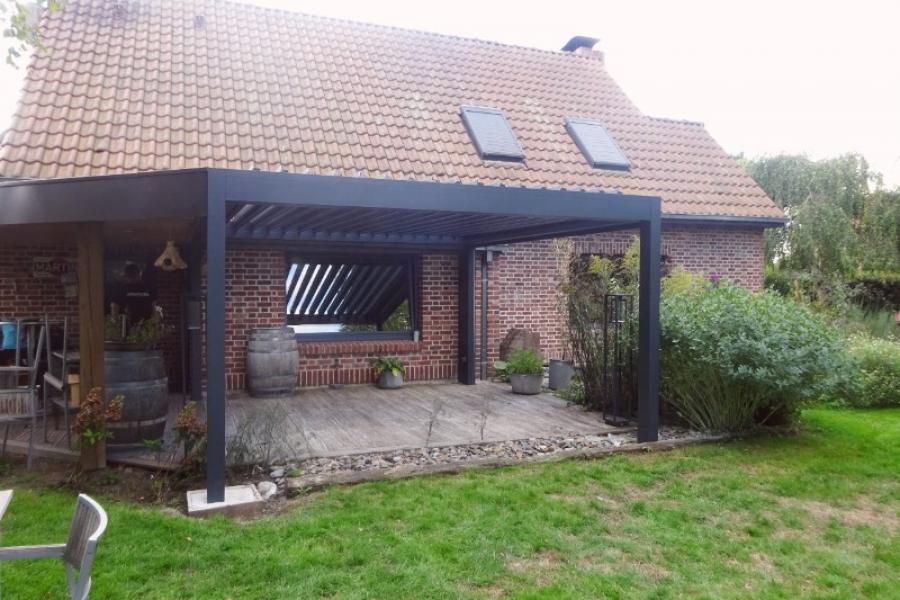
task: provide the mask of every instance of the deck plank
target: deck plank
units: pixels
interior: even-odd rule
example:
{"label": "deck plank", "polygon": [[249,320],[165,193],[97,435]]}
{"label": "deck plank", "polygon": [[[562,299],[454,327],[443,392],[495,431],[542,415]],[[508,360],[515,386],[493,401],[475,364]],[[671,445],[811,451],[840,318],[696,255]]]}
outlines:
{"label": "deck plank", "polygon": [[[548,393],[531,396],[514,395],[506,384],[480,382],[473,387],[452,383],[410,383],[397,390],[382,390],[370,385],[300,389],[295,394],[259,399],[238,392],[230,394],[228,400],[227,437],[231,437],[254,420],[258,423],[268,420],[287,460],[319,456],[332,456],[433,446],[457,445],[541,437],[602,434],[616,430],[603,422],[599,413],[585,410]],[[51,427],[49,441],[44,445],[41,430],[37,434],[36,445],[57,451],[65,450],[65,432]],[[28,440],[27,427],[16,427],[11,431],[10,440],[15,442],[15,452]],[[180,396],[172,396],[167,437],[171,445],[174,417],[181,405]],[[138,451],[131,454],[133,459],[145,462],[155,460],[151,453]]]}

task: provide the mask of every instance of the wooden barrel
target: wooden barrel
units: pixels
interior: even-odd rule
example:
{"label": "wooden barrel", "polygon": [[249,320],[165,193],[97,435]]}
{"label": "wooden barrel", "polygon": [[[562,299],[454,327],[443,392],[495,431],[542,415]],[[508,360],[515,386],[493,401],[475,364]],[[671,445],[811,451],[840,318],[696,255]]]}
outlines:
{"label": "wooden barrel", "polygon": [[247,357],[247,367],[248,387],[250,395],[256,397],[290,393],[296,390],[299,370],[299,358],[294,330],[288,327],[262,328],[252,330],[249,335]]}
{"label": "wooden barrel", "polygon": [[106,398],[107,402],[118,395],[123,395],[123,412],[121,420],[109,423],[108,427],[113,436],[108,442],[109,446],[117,447],[142,446],[145,440],[154,440],[162,438],[165,430],[168,411],[168,384],[162,352],[157,350],[106,350],[105,357]]}

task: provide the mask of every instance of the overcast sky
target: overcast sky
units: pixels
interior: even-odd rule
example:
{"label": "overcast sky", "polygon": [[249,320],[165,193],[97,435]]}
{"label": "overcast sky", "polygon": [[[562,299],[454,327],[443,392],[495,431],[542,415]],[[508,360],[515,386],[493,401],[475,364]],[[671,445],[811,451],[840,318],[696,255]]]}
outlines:
{"label": "overcast sky", "polygon": [[[456,0],[452,2],[324,0],[250,0],[254,3],[319,14],[557,50],[574,34],[598,37],[610,72],[636,104],[649,115],[702,121],[727,151],[752,156],[785,152],[806,153],[816,158],[854,151],[864,154],[890,185],[900,185],[900,18],[900,3],[891,0],[842,2],[830,0],[756,0],[749,2],[690,0],[595,0],[587,3],[570,0]],[[17,71],[4,65],[0,74],[0,130],[8,126],[24,68]]]}

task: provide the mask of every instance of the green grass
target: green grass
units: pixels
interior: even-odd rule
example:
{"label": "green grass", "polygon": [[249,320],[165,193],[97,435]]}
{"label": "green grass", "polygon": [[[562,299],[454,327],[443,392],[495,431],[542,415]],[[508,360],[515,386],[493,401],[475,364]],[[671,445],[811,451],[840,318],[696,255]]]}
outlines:
{"label": "green grass", "polygon": [[[900,598],[900,409],[873,411],[806,411],[801,434],[690,448],[668,453],[526,467],[335,488],[309,498],[283,514],[244,524],[218,519],[199,522],[104,498],[112,522],[97,557],[93,598],[556,598]],[[63,541],[73,503],[70,492],[19,488],[3,524],[5,545]],[[0,596],[12,598],[62,598],[64,574],[58,563],[36,562],[0,563]]]}

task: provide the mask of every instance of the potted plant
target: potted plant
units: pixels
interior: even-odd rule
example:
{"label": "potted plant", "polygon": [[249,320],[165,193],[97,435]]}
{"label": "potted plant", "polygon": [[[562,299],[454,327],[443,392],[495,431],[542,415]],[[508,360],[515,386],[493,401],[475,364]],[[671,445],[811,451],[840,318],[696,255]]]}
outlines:
{"label": "potted plant", "polygon": [[106,323],[104,364],[106,384],[105,391],[107,402],[123,391],[128,396],[123,409],[124,413],[120,423],[116,424],[112,429],[108,445],[112,449],[141,448],[146,440],[162,439],[165,431],[169,399],[169,391],[164,356],[159,344],[170,331],[165,322],[162,308],[156,304],[150,317],[131,323],[114,305]]}
{"label": "potted plant", "polygon": [[161,306],[155,305],[153,313],[151,317],[129,324],[126,317],[115,308],[107,318],[105,325],[105,346],[107,350],[120,351],[151,351],[156,350],[159,342],[166,332],[163,316],[163,312]]}
{"label": "potted plant", "polygon": [[376,372],[377,382],[378,387],[385,389],[395,389],[400,388],[403,384],[403,376],[405,372],[404,366],[401,360],[396,357],[378,357],[371,362]]}
{"label": "potted plant", "polygon": [[80,406],[74,425],[74,430],[78,436],[80,451],[80,465],[83,470],[93,470],[105,468],[106,464],[106,442],[112,435],[108,427],[110,422],[117,421],[121,418],[124,398],[120,395],[112,399],[108,404],[104,404],[102,389],[96,386],[90,390],[85,400]]}
{"label": "potted plant", "polygon": [[521,348],[512,352],[506,362],[507,370],[514,393],[532,395],[540,393],[543,379],[543,361],[541,357],[535,350],[527,348]]}

